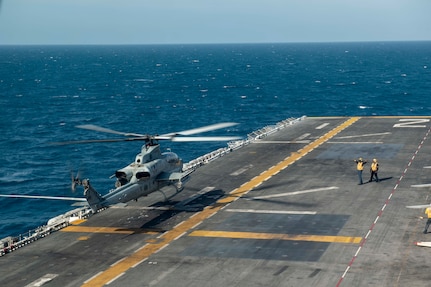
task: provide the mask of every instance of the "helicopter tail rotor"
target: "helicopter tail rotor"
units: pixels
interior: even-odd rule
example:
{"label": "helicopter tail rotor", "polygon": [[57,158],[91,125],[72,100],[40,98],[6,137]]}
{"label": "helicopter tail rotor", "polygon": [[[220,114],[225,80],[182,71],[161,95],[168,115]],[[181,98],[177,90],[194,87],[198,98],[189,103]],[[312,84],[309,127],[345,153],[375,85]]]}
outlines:
{"label": "helicopter tail rotor", "polygon": [[75,178],[73,171],[71,171],[71,189],[74,194],[76,191],[76,185],[82,185],[82,182],[79,177],[80,176],[80,172],[78,171]]}

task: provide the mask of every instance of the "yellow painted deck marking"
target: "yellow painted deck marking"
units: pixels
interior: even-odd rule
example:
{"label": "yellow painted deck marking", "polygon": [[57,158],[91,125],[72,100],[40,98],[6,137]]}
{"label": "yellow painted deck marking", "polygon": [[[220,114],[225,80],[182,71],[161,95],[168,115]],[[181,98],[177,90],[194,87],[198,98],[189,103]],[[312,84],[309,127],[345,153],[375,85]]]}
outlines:
{"label": "yellow painted deck marking", "polygon": [[71,224],[74,225],[78,225],[82,223],[88,221],[85,219],[79,219],[72,221]]}
{"label": "yellow painted deck marking", "polygon": [[80,241],[85,241],[89,239],[91,237],[87,236],[81,236],[77,239]]}
{"label": "yellow painted deck marking", "polygon": [[138,233],[155,234],[159,234],[159,232],[137,228],[128,228],[106,227],[102,227],[80,226],[76,226],[72,225],[67,227],[66,227],[61,230],[63,232],[71,232],[92,233],[102,233],[123,234],[134,234]]}
{"label": "yellow painted deck marking", "polygon": [[211,231],[203,230],[197,230],[189,234],[189,236],[204,237],[230,238],[243,239],[275,239],[279,240],[300,241],[322,242],[331,243],[349,243],[358,244],[362,241],[362,237],[335,236],[317,235],[298,235],[280,234],[264,233],[242,232]]}
{"label": "yellow painted deck marking", "polygon": [[148,244],[138,250],[134,253],[113,265],[108,269],[87,281],[81,286],[88,287],[103,286],[159,250],[163,248],[170,243],[181,236],[186,232],[209,217],[217,212],[223,207],[232,202],[239,197],[245,194],[264,181],[273,175],[284,169],[298,160],[312,150],[319,146],[333,137],[344,129],[356,122],[361,117],[352,117],[340,125],[313,142],[289,156],[279,163],[240,187],[232,191],[229,196],[223,198],[217,201],[215,205],[206,207],[203,211],[197,213],[171,230],[160,236],[160,242],[153,244]]}

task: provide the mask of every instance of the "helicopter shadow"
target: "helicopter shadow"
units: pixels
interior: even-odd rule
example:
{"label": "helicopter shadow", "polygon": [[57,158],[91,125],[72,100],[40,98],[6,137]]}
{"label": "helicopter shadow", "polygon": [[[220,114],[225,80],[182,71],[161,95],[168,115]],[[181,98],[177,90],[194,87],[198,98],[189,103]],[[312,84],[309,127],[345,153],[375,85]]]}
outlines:
{"label": "helicopter shadow", "polygon": [[[150,220],[144,223],[140,228],[143,229],[158,229],[159,226],[173,217],[183,212],[198,212],[204,209],[205,207],[213,205],[216,201],[225,195],[225,191],[218,189],[201,194],[198,194],[189,198],[187,198],[181,201],[174,201],[170,200],[163,202],[158,202],[150,206],[160,212]],[[166,208],[166,210],[162,209]]]}

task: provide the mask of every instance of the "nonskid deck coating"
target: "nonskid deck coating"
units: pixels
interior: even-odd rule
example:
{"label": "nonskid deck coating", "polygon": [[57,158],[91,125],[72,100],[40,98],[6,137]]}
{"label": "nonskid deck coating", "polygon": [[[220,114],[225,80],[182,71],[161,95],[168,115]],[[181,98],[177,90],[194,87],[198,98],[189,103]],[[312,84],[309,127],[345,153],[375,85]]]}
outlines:
{"label": "nonskid deck coating", "polygon": [[[431,149],[428,137],[431,125],[428,117],[413,118],[399,117],[334,117],[330,118],[307,118],[256,143],[251,144],[197,170],[183,192],[168,207],[185,200],[195,211],[163,208],[151,210],[139,208],[151,202],[150,197],[130,204],[128,208],[109,209],[76,226],[72,226],[6,256],[0,259],[0,285],[5,286],[139,286],[399,286],[428,286],[430,277],[425,267],[431,263],[428,249],[415,246],[414,241],[426,241],[428,235],[422,234],[424,220],[419,218],[423,211],[407,209],[405,205],[428,204],[429,189],[410,187],[418,184],[431,183],[428,155]],[[378,158],[381,168],[379,174],[382,181],[358,185],[354,159],[358,157],[367,159]],[[209,190],[191,202],[187,200],[202,190]],[[369,176],[367,165],[363,174],[365,183]]]}

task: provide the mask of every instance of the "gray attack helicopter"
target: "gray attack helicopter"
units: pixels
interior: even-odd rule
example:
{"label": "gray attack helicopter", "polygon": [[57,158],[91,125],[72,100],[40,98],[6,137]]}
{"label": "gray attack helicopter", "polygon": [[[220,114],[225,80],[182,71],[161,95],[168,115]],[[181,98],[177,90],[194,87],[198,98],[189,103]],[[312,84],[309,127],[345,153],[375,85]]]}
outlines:
{"label": "gray attack helicopter", "polygon": [[114,176],[116,177],[115,189],[104,195],[99,194],[92,186],[89,179],[81,179],[72,175],[72,190],[75,190],[77,185],[83,186],[85,198],[23,195],[0,195],[4,197],[48,199],[79,201],[86,201],[93,211],[96,212],[103,208],[118,204],[124,204],[132,200],[136,200],[140,197],[145,196],[153,192],[158,191],[163,187],[173,185],[176,189],[176,194],[183,190],[183,183],[188,180],[189,176],[194,170],[183,171],[183,164],[178,155],[172,152],[161,152],[160,146],[158,142],[162,140],[167,140],[175,142],[208,141],[227,141],[240,139],[237,137],[220,136],[210,137],[188,137],[191,135],[210,131],[237,125],[237,123],[225,122],[183,131],[159,135],[147,135],[135,133],[126,133],[94,125],[79,125],[78,128],[124,136],[124,138],[72,141],[52,143],[57,145],[127,141],[145,141],[140,153],[136,155],[135,160],[127,166],[116,171]]}

